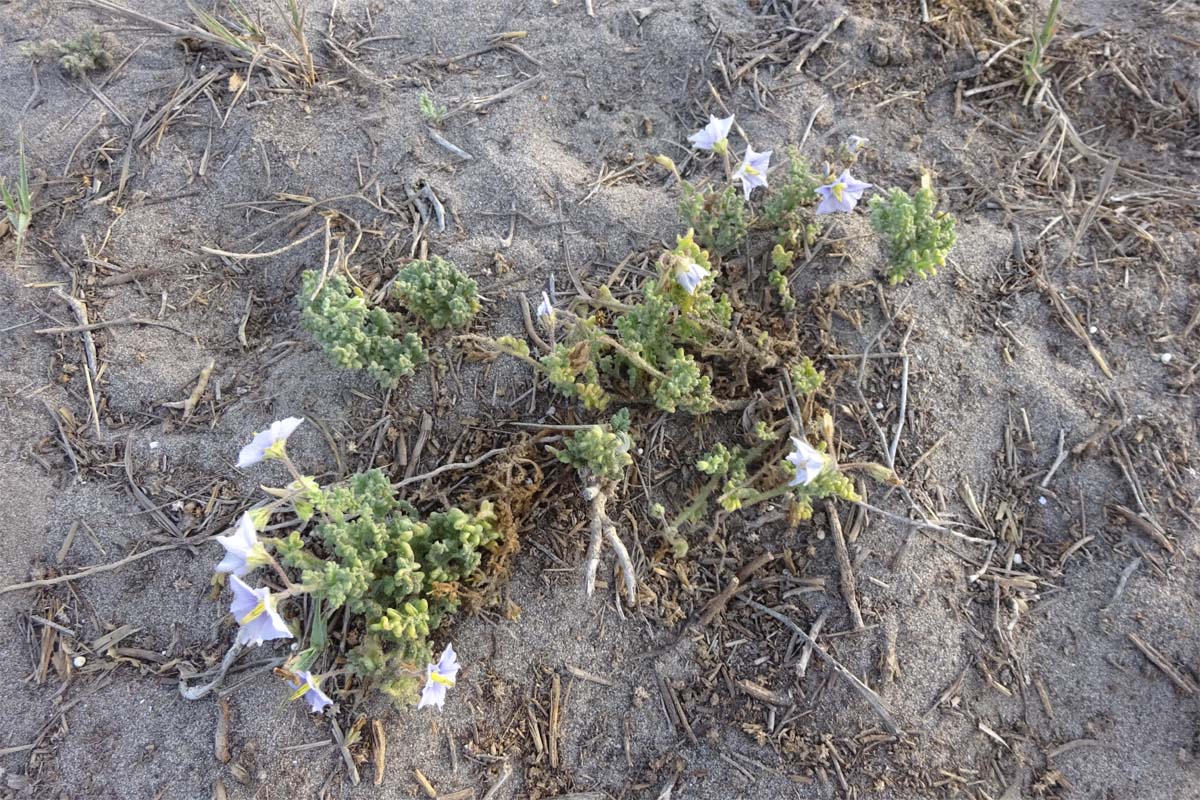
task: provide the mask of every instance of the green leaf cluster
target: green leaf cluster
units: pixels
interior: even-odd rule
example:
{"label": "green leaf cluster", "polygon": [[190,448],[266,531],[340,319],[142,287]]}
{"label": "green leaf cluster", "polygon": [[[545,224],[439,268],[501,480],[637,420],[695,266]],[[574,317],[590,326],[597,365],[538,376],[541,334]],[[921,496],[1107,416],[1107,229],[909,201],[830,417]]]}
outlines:
{"label": "green leaf cluster", "polygon": [[450,326],[461,327],[467,324],[481,308],[476,282],[452,263],[433,255],[430,259],[414,261],[398,272],[393,289],[394,295],[405,303],[415,313],[437,330]]}
{"label": "green leaf cluster", "polygon": [[680,185],[682,193],[680,210],[685,223],[695,231],[696,238],[702,246],[719,258],[737,250],[745,240],[749,226],[749,217],[745,200],[742,191],[732,184],[719,191],[705,191],[684,180]]}
{"label": "green leaf cluster", "polygon": [[824,382],[824,374],[815,367],[814,363],[810,357],[805,356],[790,367],[789,373],[794,391],[799,395],[807,395],[816,392]]}
{"label": "green leaf cluster", "polygon": [[923,174],[920,189],[912,196],[897,188],[890,189],[885,197],[875,196],[870,201],[872,226],[885,237],[889,261],[887,275],[890,283],[896,284],[915,274],[925,278],[935,274],[937,267],[944,266],[946,258],[956,240],[955,219],[944,212],[936,212],[937,201],[928,174]]}
{"label": "green leaf cluster", "polygon": [[318,292],[321,275],[320,271],[310,270],[303,273],[300,300],[302,308],[302,323],[339,366],[351,369],[364,369],[383,386],[394,387],[401,378],[412,374],[427,359],[424,347],[417,333],[408,332],[398,339],[391,316],[384,308],[370,306],[360,290],[354,287],[341,275],[329,276]]}
{"label": "green leaf cluster", "polygon": [[633,441],[629,433],[629,417],[627,409],[620,409],[608,425],[593,425],[577,432],[564,440],[562,449],[549,448],[559,460],[581,470],[585,469],[601,478],[615,481],[621,479],[633,461],[631,452]]}
{"label": "green leaf cluster", "polygon": [[776,244],[771,255],[771,262],[772,268],[768,275],[768,280],[779,296],[781,308],[786,311],[793,310],[797,304],[791,292],[787,277],[794,260],[794,251],[784,249],[783,245]]}
{"label": "green leaf cluster", "polygon": [[[858,502],[863,499],[856,491],[852,481],[835,466],[831,466],[823,470],[810,484],[793,487],[793,497],[792,518],[797,521],[811,519],[813,509],[812,501],[834,497],[851,502]],[[794,471],[794,467],[785,460],[784,467],[789,471]]]}
{"label": "green leaf cluster", "polygon": [[81,78],[89,72],[108,68],[114,63],[108,40],[104,33],[98,29],[93,28],[83,33],[75,39],[62,43],[52,39],[33,45],[26,45],[23,49],[24,54],[35,59],[51,58],[56,60],[62,68],[75,77]]}
{"label": "green leaf cluster", "polygon": [[455,507],[423,517],[411,505],[397,498],[385,473],[376,469],[355,475],[342,485],[307,492],[319,516],[306,543],[296,531],[274,545],[283,565],[300,570],[303,584],[324,600],[328,612],[345,606],[350,613],[362,619],[366,629],[360,642],[348,655],[355,673],[366,678],[380,678],[384,690],[405,701],[417,683],[414,679],[396,677],[433,660],[429,634],[460,606],[459,590],[470,583],[479,568],[486,548],[500,538],[496,517],[487,500],[472,514]]}
{"label": "green leaf cluster", "polygon": [[765,204],[758,221],[776,231],[776,243],[793,250],[802,243],[811,244],[816,238],[817,228],[813,222],[812,207],[820,200],[816,190],[820,182],[794,145],[787,148],[788,164],[786,175],[782,180],[774,176],[770,195]]}
{"label": "green leaf cluster", "polygon": [[754,495],[754,490],[746,485],[750,452],[741,446],[728,447],[722,443],[718,443],[697,461],[697,468],[704,473],[718,479],[725,479],[718,498],[720,505],[727,511],[733,511],[741,508],[743,500]]}
{"label": "green leaf cluster", "polygon": [[[733,310],[726,295],[714,296],[713,267],[707,252],[696,243],[693,230],[678,238],[676,246],[659,259],[660,275],[646,280],[642,287],[642,301],[628,308],[614,321],[620,343],[659,374],[655,374],[619,352],[614,357],[619,363],[618,370],[638,395],[651,397],[658,408],[671,413],[679,409],[698,414],[710,410],[714,401],[711,389],[711,378],[703,372],[691,351],[700,348],[710,340],[712,329],[729,329]],[[697,265],[708,274],[692,293],[688,293],[675,277],[693,264]]]}

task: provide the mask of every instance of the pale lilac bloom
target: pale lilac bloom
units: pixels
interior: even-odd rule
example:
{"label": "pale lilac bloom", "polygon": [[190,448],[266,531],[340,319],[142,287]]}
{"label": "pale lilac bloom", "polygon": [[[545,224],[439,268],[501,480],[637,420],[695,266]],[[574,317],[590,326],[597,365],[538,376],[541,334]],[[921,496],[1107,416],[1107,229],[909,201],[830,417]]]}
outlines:
{"label": "pale lilac bloom", "polygon": [[547,293],[543,290],[541,302],[537,308],[536,315],[540,321],[551,323],[554,321],[555,312],[553,306]]}
{"label": "pale lilac bloom", "polygon": [[303,418],[290,417],[279,421],[272,422],[269,428],[265,431],[256,433],[251,443],[242,448],[239,454],[238,468],[243,468],[260,462],[265,459],[278,458],[287,439],[302,422]]}
{"label": "pale lilac bloom", "polygon": [[681,259],[675,269],[674,277],[677,282],[689,295],[693,294],[710,272],[693,260],[687,259]]}
{"label": "pale lilac bloom", "polygon": [[421,693],[418,709],[430,706],[436,706],[442,710],[447,689],[454,686],[460,665],[452,644],[448,644],[442,654],[437,664],[428,664],[426,671],[426,683]]}
{"label": "pale lilac bloom", "polygon": [[866,189],[871,188],[871,184],[859,181],[853,178],[847,169],[842,174],[828,184],[816,188],[822,198],[816,210],[817,215],[838,212],[849,212],[854,209]]}
{"label": "pale lilac bloom", "polygon": [[727,145],[727,138],[734,120],[733,114],[725,119],[719,119],[714,116],[710,115],[708,124],[699,131],[688,136],[688,139],[696,148],[709,151],[723,152]]}
{"label": "pale lilac bloom", "polygon": [[320,689],[320,679],[307,671],[299,671],[295,674],[302,682],[291,681],[292,686],[296,690],[291,699],[303,697],[310,707],[312,713],[320,714],[327,707],[333,703],[332,699]]}
{"label": "pale lilac bloom", "polygon": [[258,540],[256,528],[250,513],[244,513],[239,520],[232,535],[215,537],[216,541],[224,547],[226,554],[222,561],[215,567],[215,572],[230,573],[236,576],[242,576],[259,566],[266,564],[269,560],[264,545]]}
{"label": "pale lilac bloom", "polygon": [[851,154],[856,154],[870,141],[867,138],[855,135],[850,135],[847,140],[847,148]]}
{"label": "pale lilac bloom", "polygon": [[790,486],[808,485],[825,469],[828,463],[828,457],[808,444],[805,439],[793,436],[791,440],[794,450],[785,459],[795,467],[795,477],[789,482]]}
{"label": "pale lilac bloom", "polygon": [[293,638],[293,634],[275,608],[275,604],[267,587],[253,589],[235,575],[230,578],[233,595],[230,610],[240,627],[237,639],[243,645],[255,646],[269,640]]}
{"label": "pale lilac bloom", "polygon": [[752,146],[747,145],[746,152],[742,164],[734,174],[733,177],[742,181],[745,197],[749,199],[754,188],[768,186],[767,174],[772,151],[768,150],[760,153],[753,150]]}

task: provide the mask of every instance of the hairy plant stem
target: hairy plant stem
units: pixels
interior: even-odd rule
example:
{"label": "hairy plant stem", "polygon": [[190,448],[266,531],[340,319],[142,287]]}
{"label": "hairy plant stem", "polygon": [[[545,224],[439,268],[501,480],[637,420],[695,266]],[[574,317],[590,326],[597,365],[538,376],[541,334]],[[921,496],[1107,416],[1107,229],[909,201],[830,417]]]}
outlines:
{"label": "hairy plant stem", "polygon": [[619,537],[615,526],[607,514],[607,503],[616,492],[616,482],[595,476],[590,470],[585,469],[580,471],[580,477],[584,484],[583,497],[589,504],[590,525],[590,538],[585,565],[585,589],[588,597],[594,593],[602,541],[607,540],[614,553],[623,574],[627,598],[631,606],[637,604],[636,575],[633,564],[627,549]]}

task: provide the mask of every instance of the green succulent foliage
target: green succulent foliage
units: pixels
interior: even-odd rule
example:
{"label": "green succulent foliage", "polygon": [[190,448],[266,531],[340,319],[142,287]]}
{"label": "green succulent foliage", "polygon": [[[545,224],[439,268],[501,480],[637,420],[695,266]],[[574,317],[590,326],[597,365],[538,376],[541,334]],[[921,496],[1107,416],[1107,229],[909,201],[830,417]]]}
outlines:
{"label": "green succulent foliage", "polygon": [[795,299],[791,292],[787,277],[793,263],[795,255],[793,251],[787,250],[780,244],[776,244],[771,255],[771,262],[772,268],[768,276],[768,280],[779,296],[781,308],[786,311],[792,311],[796,305]]}
{"label": "green succulent foliage", "polygon": [[872,226],[885,237],[889,261],[887,274],[890,284],[896,284],[915,274],[925,278],[935,274],[938,267],[944,266],[946,258],[956,240],[955,219],[946,213],[936,211],[937,200],[928,173],[922,175],[921,186],[913,196],[897,188],[890,189],[885,197],[877,196],[871,198],[870,203]]}
{"label": "green succulent foliage", "polygon": [[601,478],[615,481],[621,479],[633,461],[631,452],[633,441],[629,431],[629,411],[623,408],[616,413],[608,425],[594,425],[574,433],[572,437],[565,439],[562,449],[548,448],[559,460],[581,470],[585,469]]}
{"label": "green succulent foliage", "polygon": [[776,179],[757,223],[775,231],[775,244],[786,251],[795,252],[814,243],[822,231],[817,226],[812,210],[818,199],[816,187],[822,185],[794,144],[787,149],[787,174],[783,180]]}
{"label": "green succulent foliage", "polygon": [[816,189],[821,183],[794,145],[787,148],[788,165],[786,177],[781,180],[776,176],[773,180],[770,196],[763,208],[760,219],[769,226],[781,232],[785,230],[803,230],[811,218],[811,207],[820,200]]}
{"label": "green succulent foliage", "polygon": [[[540,361],[552,386],[565,397],[577,399],[589,410],[599,412],[606,409],[610,401],[610,396],[600,384],[600,369],[596,360],[592,358],[595,345],[585,337],[571,345],[558,343],[552,352],[542,357]],[[594,329],[591,322],[585,320],[575,331],[587,337]]]}
{"label": "green succulent foliage", "polygon": [[800,361],[790,367],[789,372],[793,388],[798,395],[807,395],[816,392],[824,382],[824,374],[815,367],[814,363],[810,357],[804,356]]}
{"label": "green succulent foliage", "polygon": [[436,125],[441,123],[447,113],[446,107],[438,104],[434,96],[430,92],[422,91],[418,97],[419,110],[422,116],[430,123]]}
{"label": "green succulent foliage", "polygon": [[364,369],[383,386],[394,387],[400,378],[412,375],[416,367],[425,362],[427,354],[417,333],[408,332],[398,339],[391,315],[382,308],[369,306],[361,291],[351,287],[343,275],[330,276],[314,298],[321,276],[319,271],[310,270],[303,273],[300,300],[302,311],[302,323],[338,365],[350,369]]}
{"label": "green succulent foliage", "polygon": [[756,422],[753,432],[754,438],[761,442],[773,442],[779,439],[780,434],[776,433],[765,420],[760,420]]}
{"label": "green succulent foliage", "polygon": [[746,485],[748,470],[747,463],[750,452],[744,448],[736,446],[731,448],[719,443],[697,461],[697,468],[702,472],[715,478],[725,478],[724,483],[717,500],[726,511],[734,511],[740,508],[743,500],[754,495],[754,490]]}
{"label": "green succulent foliage", "polygon": [[62,68],[73,76],[80,78],[93,71],[110,68],[113,62],[113,56],[109,49],[109,41],[103,32],[98,29],[89,29],[75,39],[62,43],[52,39],[33,45],[27,45],[23,49],[24,54],[35,59],[55,59]]}
{"label": "green succulent foliage", "polygon": [[[637,394],[649,395],[660,409],[670,412],[680,409],[697,414],[711,410],[714,400],[711,390],[711,378],[703,372],[688,348],[704,345],[709,335],[704,323],[727,329],[732,320],[732,308],[726,295],[714,296],[713,268],[706,251],[695,242],[693,230],[679,238],[675,248],[663,254],[659,262],[661,276],[646,280],[642,287],[643,300],[619,316],[615,322],[619,340],[623,345],[661,373],[663,378],[647,372],[631,360],[618,353],[613,357],[619,364],[619,370]],[[695,264],[708,273],[691,294],[682,287],[675,276]]]}
{"label": "green succulent foliage", "polygon": [[435,255],[429,259],[414,261],[398,273],[393,289],[394,295],[435,329],[440,329],[450,326],[461,327],[467,324],[481,308],[476,282],[453,264]]}
{"label": "green succulent foliage", "polygon": [[708,192],[684,180],[681,184],[682,195],[681,214],[686,224],[695,231],[695,236],[701,245],[719,258],[737,250],[746,239],[749,223],[749,217],[743,193],[732,184],[721,190]]}
{"label": "green succulent foliage", "polygon": [[[794,505],[792,511],[794,520],[804,520],[811,519],[813,509],[812,501],[833,497],[851,502],[858,502],[862,500],[861,496],[857,493],[851,480],[831,464],[808,484],[795,486],[792,491]],[[789,472],[794,472],[794,467],[785,461],[782,466]]]}
{"label": "green succulent foliage", "polygon": [[274,545],[282,564],[300,570],[302,583],[325,600],[325,608],[331,612],[343,607],[364,620],[366,631],[360,644],[348,653],[352,669],[363,678],[382,677],[384,691],[407,700],[420,681],[395,677],[400,672],[431,661],[430,633],[459,608],[458,587],[469,582],[480,567],[484,551],[501,536],[491,504],[485,501],[473,515],[457,508],[432,513],[424,518],[409,504],[397,498],[385,473],[377,469],[355,475],[342,485],[307,493],[320,519],[305,542],[296,531]]}

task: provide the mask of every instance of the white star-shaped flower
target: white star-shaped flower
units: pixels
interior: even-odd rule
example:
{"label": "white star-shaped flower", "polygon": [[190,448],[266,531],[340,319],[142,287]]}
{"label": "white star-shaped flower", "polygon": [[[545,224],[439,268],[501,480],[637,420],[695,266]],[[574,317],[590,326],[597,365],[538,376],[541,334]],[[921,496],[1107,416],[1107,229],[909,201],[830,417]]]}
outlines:
{"label": "white star-shaped flower", "polygon": [[268,429],[255,435],[252,441],[240,450],[237,466],[243,468],[260,462],[265,459],[278,458],[287,439],[304,420],[296,417],[289,417],[272,423]]}
{"label": "white star-shaped flower", "polygon": [[788,484],[792,486],[808,485],[828,466],[828,457],[808,444],[806,440],[793,436],[791,440],[794,449],[785,459],[795,467],[795,476]]}
{"label": "white star-shaped flower", "polygon": [[448,644],[442,654],[437,664],[431,664],[427,665],[426,675],[427,679],[420,698],[418,709],[433,706],[442,710],[447,690],[455,685],[457,675],[460,665],[452,644]]}
{"label": "white star-shaped flower", "polygon": [[734,120],[733,114],[723,120],[711,115],[708,124],[699,131],[688,136],[688,139],[696,148],[720,153],[724,151],[727,146],[727,139]]}

